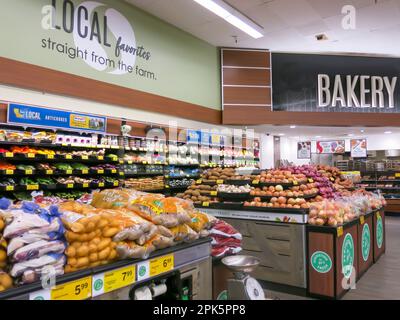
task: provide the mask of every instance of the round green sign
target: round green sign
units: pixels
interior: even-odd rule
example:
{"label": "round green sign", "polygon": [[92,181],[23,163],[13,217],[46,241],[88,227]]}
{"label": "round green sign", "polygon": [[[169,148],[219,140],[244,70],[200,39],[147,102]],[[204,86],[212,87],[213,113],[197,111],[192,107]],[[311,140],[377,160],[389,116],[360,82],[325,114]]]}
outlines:
{"label": "round green sign", "polygon": [[370,233],[370,229],[368,223],[365,223],[363,227],[362,234],[362,240],[361,238],[362,244],[362,256],[364,261],[367,261],[369,257],[370,253],[371,241]]}
{"label": "round green sign", "polygon": [[318,272],[319,273],[326,273],[330,271],[332,267],[332,261],[329,255],[326,253],[322,251],[315,251],[311,257],[311,264],[314,270]]}
{"label": "round green sign", "polygon": [[94,289],[97,291],[101,290],[103,287],[103,281],[101,279],[97,279],[94,283]]}
{"label": "round green sign", "polygon": [[143,277],[146,273],[146,267],[142,265],[139,269],[139,276]]}
{"label": "round green sign", "polygon": [[377,220],[376,233],[377,245],[379,249],[382,248],[384,236],[383,231],[383,224],[382,217],[380,216],[378,216]]}
{"label": "round green sign", "polygon": [[353,271],[354,259],[354,243],[353,238],[350,233],[347,233],[344,238],[343,244],[342,247],[342,274],[343,272],[345,278],[349,279],[350,278]]}
{"label": "round green sign", "polygon": [[44,300],[44,297],[42,296],[38,296],[33,299],[35,300]]}
{"label": "round green sign", "polygon": [[217,295],[217,300],[228,300],[228,294],[227,290],[222,290],[224,291],[220,292],[218,296]]}

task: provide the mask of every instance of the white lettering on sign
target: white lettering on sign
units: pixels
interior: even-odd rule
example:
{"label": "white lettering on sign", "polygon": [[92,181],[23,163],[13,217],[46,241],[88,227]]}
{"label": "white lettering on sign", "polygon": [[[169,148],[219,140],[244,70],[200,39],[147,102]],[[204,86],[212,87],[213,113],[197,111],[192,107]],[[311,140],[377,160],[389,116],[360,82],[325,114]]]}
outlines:
{"label": "white lettering on sign", "polygon": [[363,75],[348,76],[336,75],[332,81],[330,76],[325,74],[318,74],[318,108],[324,108],[329,107],[334,108],[338,107],[343,108],[395,108],[395,94],[398,77],[387,77]]}

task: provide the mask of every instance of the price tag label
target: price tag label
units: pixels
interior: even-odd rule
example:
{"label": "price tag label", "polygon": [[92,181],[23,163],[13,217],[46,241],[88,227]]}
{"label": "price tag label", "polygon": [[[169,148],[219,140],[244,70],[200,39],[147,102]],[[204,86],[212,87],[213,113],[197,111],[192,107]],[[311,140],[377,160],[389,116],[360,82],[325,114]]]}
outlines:
{"label": "price tag label", "polygon": [[47,157],[47,159],[54,159],[54,155],[52,154],[48,154]]}
{"label": "price tag label", "polygon": [[28,190],[39,190],[39,185],[27,185],[26,188]]}
{"label": "price tag label", "polygon": [[129,164],[132,164],[134,162],[130,160],[126,162]]}
{"label": "price tag label", "polygon": [[254,180],[253,179],[252,184],[257,185],[261,182],[258,180]]}
{"label": "price tag label", "polygon": [[69,146],[70,145],[66,143],[62,143],[62,146],[65,147]]}
{"label": "price tag label", "polygon": [[99,182],[101,183],[98,183],[99,188],[100,187],[104,187],[105,184],[103,182]]}
{"label": "price tag label", "polygon": [[104,156],[98,156],[98,158],[97,156],[98,160],[104,160]]}
{"label": "price tag label", "polygon": [[165,188],[168,189],[171,187],[168,185],[166,185]]}
{"label": "price tag label", "polygon": [[83,169],[82,172],[82,174],[88,174],[89,172],[89,170],[87,169]]}
{"label": "price tag label", "polygon": [[83,183],[83,188],[88,188],[89,186],[89,184],[87,183]]}
{"label": "price tag label", "polygon": [[66,156],[65,154],[65,159],[72,159],[72,155],[67,154]]}
{"label": "price tag label", "polygon": [[25,174],[28,175],[32,175],[33,173],[34,172],[30,169],[26,170],[25,169]]}
{"label": "price tag label", "polygon": [[114,291],[127,286],[131,285],[135,283],[136,275],[136,269],[135,265],[133,265],[97,275],[93,276],[92,283],[92,291],[93,297],[106,293]]}
{"label": "price tag label", "polygon": [[330,179],[332,182],[335,181],[335,180],[332,176]]}
{"label": "price tag label", "polygon": [[337,237],[341,237],[343,234],[343,227],[341,226],[337,228]]}
{"label": "price tag label", "polygon": [[82,300],[90,298],[92,295],[92,277],[88,277],[84,278],[61,285],[55,287],[55,289],[51,290],[51,300]]}
{"label": "price tag label", "polygon": [[311,178],[309,178],[308,181],[309,183],[313,183],[315,181]]}
{"label": "price tag label", "polygon": [[102,169],[100,169],[96,171],[98,172],[96,173],[100,174],[104,174],[104,170]]}
{"label": "price tag label", "polygon": [[118,149],[121,147],[114,145],[110,147],[112,148],[110,149]]}
{"label": "price tag label", "polygon": [[5,155],[6,158],[13,158],[14,156],[15,155],[11,152],[6,152]]}
{"label": "price tag label", "polygon": [[209,207],[209,202],[203,202],[202,205],[204,207]]}
{"label": "price tag label", "polygon": [[146,161],[142,161],[143,164],[148,164],[148,162]]}
{"label": "price tag label", "polygon": [[6,186],[6,191],[14,191],[14,186]]}
{"label": "price tag label", "polygon": [[223,184],[224,182],[224,180],[217,180],[216,183],[219,184]]}
{"label": "price tag label", "polygon": [[202,180],[200,179],[196,181],[196,184],[202,184]]}
{"label": "price tag label", "polygon": [[158,258],[150,260],[149,267],[149,272],[150,276],[156,276],[174,269],[174,256],[175,255],[172,254]]}
{"label": "price tag label", "polygon": [[46,174],[49,175],[51,175],[55,172],[52,170],[46,170]]}
{"label": "price tag label", "polygon": [[35,158],[35,154],[33,153],[28,153],[27,156],[29,158]]}
{"label": "price tag label", "polygon": [[119,174],[120,176],[124,176],[125,174],[125,173],[121,171],[120,173],[119,171]]}
{"label": "price tag label", "polygon": [[298,181],[294,180],[293,183],[294,186],[297,186],[298,185]]}
{"label": "price tag label", "polygon": [[13,175],[14,174],[14,170],[9,170],[11,169],[7,170],[6,171],[6,175]]}
{"label": "price tag label", "polygon": [[86,155],[82,155],[81,158],[83,160],[87,160],[90,158]]}
{"label": "price tag label", "polygon": [[364,216],[360,216],[360,223],[362,226],[365,222],[365,220]]}
{"label": "price tag label", "polygon": [[115,174],[116,172],[117,174],[117,170],[115,169],[111,169],[111,173]]}
{"label": "price tag label", "polygon": [[74,188],[74,184],[67,184],[67,188],[69,189],[73,189]]}
{"label": "price tag label", "polygon": [[119,182],[117,181],[116,181],[112,184],[116,187],[120,186],[119,185]]}
{"label": "price tag label", "polygon": [[217,196],[217,191],[211,191],[210,194],[212,196]]}
{"label": "price tag label", "polygon": [[398,178],[400,178],[400,173],[395,173],[395,177]]}
{"label": "price tag label", "polygon": [[67,171],[66,169],[66,174],[72,174],[73,171],[69,169]]}

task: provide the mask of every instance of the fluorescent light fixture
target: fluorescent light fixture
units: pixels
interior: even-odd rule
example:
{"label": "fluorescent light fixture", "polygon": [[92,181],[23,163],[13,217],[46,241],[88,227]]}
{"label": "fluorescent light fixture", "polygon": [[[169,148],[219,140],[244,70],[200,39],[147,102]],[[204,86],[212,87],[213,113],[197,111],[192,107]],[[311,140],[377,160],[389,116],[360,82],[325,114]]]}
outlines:
{"label": "fluorescent light fixture", "polygon": [[348,134],[348,137],[353,137],[355,135],[353,134]]}
{"label": "fluorescent light fixture", "polygon": [[281,133],[277,135],[281,136],[285,136],[285,134]]}
{"label": "fluorescent light fixture", "polygon": [[222,0],[192,0],[194,1],[212,12],[237,28],[241,30],[252,37],[258,39],[264,36],[262,33],[263,29],[255,23],[238,11],[228,4]]}
{"label": "fluorescent light fixture", "polygon": [[322,138],[322,136],[315,136],[315,138]]}
{"label": "fluorescent light fixture", "polygon": [[295,129],[296,127],[297,126],[294,125],[290,126],[290,129]]}
{"label": "fluorescent light fixture", "polygon": [[392,134],[392,131],[385,131],[384,134]]}
{"label": "fluorescent light fixture", "polygon": [[363,133],[366,131],[363,129],[361,129],[360,132]]}

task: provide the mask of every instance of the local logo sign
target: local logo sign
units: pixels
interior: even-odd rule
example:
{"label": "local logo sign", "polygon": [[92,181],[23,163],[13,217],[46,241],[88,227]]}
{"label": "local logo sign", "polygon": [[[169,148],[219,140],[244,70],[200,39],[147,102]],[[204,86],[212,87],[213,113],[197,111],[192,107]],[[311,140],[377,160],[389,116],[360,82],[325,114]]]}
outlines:
{"label": "local logo sign", "polygon": [[362,234],[362,249],[362,256],[364,261],[366,262],[368,259],[370,254],[371,242],[371,238],[370,229],[368,223],[365,223],[363,227]]}
{"label": "local logo sign", "polygon": [[[95,70],[106,72],[110,74],[119,75],[136,72],[137,75],[155,79],[155,75],[135,66],[136,60],[149,61],[151,57],[151,52],[141,45],[137,45],[134,30],[129,20],[117,10],[101,2],[93,1],[52,0],[49,4],[42,9],[42,29],[51,31],[50,36],[42,39],[41,44],[42,48],[55,53],[62,54],[70,59],[80,59]],[[73,45],[59,39],[60,34],[72,36]]]}
{"label": "local logo sign", "polygon": [[380,249],[382,248],[384,236],[383,231],[383,221],[381,216],[378,216],[377,220],[376,231],[376,239],[378,248]]}
{"label": "local logo sign", "polygon": [[354,243],[353,238],[350,233],[347,233],[344,238],[342,246],[342,272],[345,278],[348,279],[351,277],[353,271],[354,259]]}
{"label": "local logo sign", "polygon": [[318,272],[319,273],[327,273],[331,270],[332,266],[332,261],[329,255],[326,253],[322,251],[316,251],[311,257],[311,264],[314,270]]}

